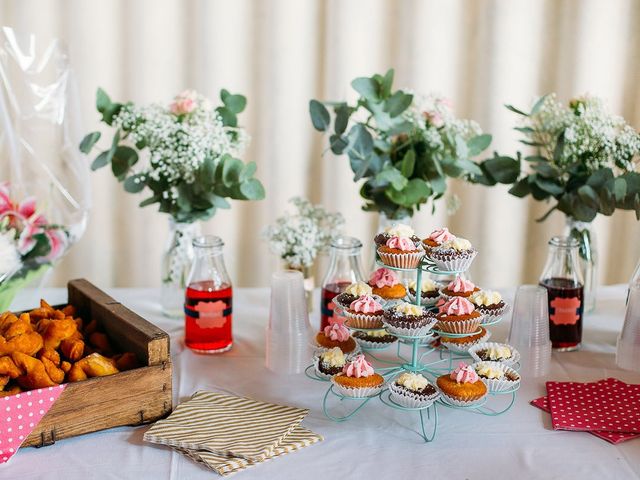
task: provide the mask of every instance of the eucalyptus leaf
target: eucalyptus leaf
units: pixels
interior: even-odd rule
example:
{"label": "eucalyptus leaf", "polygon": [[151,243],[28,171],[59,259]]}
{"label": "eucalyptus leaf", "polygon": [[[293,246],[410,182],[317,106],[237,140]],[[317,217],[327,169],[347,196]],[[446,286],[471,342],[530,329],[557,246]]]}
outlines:
{"label": "eucalyptus leaf", "polygon": [[245,109],[247,101],[243,95],[236,94],[232,94],[225,89],[222,89],[220,95],[222,101],[227,109],[234,114],[240,113]]}
{"label": "eucalyptus leaf", "polygon": [[328,111],[324,105],[316,100],[311,100],[309,103],[309,110],[313,126],[317,130],[322,132],[326,131],[330,123],[330,115]]}
{"label": "eucalyptus leaf", "polygon": [[403,158],[401,164],[401,173],[404,177],[409,178],[411,177],[414,171],[416,158],[415,151],[411,149],[407,151],[407,152]]}
{"label": "eucalyptus leaf", "polygon": [[493,137],[489,134],[482,134],[471,138],[467,141],[467,145],[469,152],[469,156],[475,156],[479,154],[487,148],[491,143]]}
{"label": "eucalyptus leaf", "polygon": [[397,91],[392,95],[385,101],[385,109],[389,114],[390,117],[396,117],[402,114],[411,104],[413,100],[413,95],[405,93],[401,91]]}
{"label": "eucalyptus leaf", "polygon": [[378,83],[374,79],[365,77],[360,77],[353,80],[351,84],[354,89],[365,98],[371,100],[378,100],[379,98]]}
{"label": "eucalyptus leaf", "polygon": [[144,179],[144,175],[138,174],[133,175],[126,178],[123,184],[125,190],[129,193],[138,193],[142,191],[145,187]]}
{"label": "eucalyptus leaf", "polygon": [[102,134],[97,131],[96,132],[92,132],[86,135],[82,140],[79,146],[79,150],[83,153],[88,154],[100,138]]}
{"label": "eucalyptus leaf", "polygon": [[510,157],[504,156],[496,156],[486,160],[483,163],[484,168],[490,173],[491,177],[500,183],[509,184],[516,182],[520,174],[520,161]]}

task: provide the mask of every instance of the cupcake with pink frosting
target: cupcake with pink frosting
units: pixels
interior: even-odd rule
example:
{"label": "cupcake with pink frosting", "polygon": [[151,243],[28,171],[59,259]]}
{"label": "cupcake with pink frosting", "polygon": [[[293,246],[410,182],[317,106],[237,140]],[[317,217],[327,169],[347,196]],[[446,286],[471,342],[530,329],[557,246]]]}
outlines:
{"label": "cupcake with pink frosting", "polygon": [[383,233],[376,236],[375,240],[377,247],[377,252],[380,259],[384,264],[395,268],[408,269],[413,269],[417,268],[425,254],[423,246],[419,238],[415,236],[412,228],[406,225],[395,225]]}
{"label": "cupcake with pink frosting", "polygon": [[476,334],[479,326],[483,319],[482,315],[478,312],[470,301],[463,297],[455,297],[439,305],[437,317],[438,322],[435,327],[438,331],[455,334]]}
{"label": "cupcake with pink frosting", "polygon": [[456,236],[449,232],[448,228],[445,227],[434,230],[427,238],[421,240],[427,256],[429,256],[432,249],[438,247],[447,241],[454,239]]}
{"label": "cupcake with pink frosting", "polygon": [[406,294],[406,288],[400,281],[396,273],[386,268],[379,268],[371,274],[368,284],[372,289],[372,293],[381,297],[387,300],[403,299]]}
{"label": "cupcake with pink frosting", "polygon": [[459,276],[455,276],[457,277],[440,290],[440,294],[447,300],[455,297],[464,297],[469,299],[473,293],[481,291],[473,282],[466,280]]}
{"label": "cupcake with pink frosting", "polygon": [[469,406],[482,401],[486,396],[488,391],[486,385],[481,380],[475,369],[462,361],[453,372],[437,377],[436,384],[444,399],[449,403],[458,406]]}
{"label": "cupcake with pink frosting", "polygon": [[379,302],[377,298],[371,295],[362,295],[352,302],[349,306],[343,313],[347,318],[346,325],[352,328],[375,329],[383,327],[382,321],[384,313],[383,305]]}
{"label": "cupcake with pink frosting", "polygon": [[346,328],[341,319],[329,318],[329,325],[316,335],[316,341],[319,347],[319,351],[325,351],[337,347],[346,354],[354,352],[358,349],[358,346],[354,339],[350,336],[350,331]]}
{"label": "cupcake with pink frosting", "polygon": [[360,398],[370,397],[379,394],[384,387],[384,378],[379,374],[375,372],[373,367],[361,353],[345,364],[342,372],[332,377],[331,381],[334,387],[334,391],[339,394],[347,397]]}

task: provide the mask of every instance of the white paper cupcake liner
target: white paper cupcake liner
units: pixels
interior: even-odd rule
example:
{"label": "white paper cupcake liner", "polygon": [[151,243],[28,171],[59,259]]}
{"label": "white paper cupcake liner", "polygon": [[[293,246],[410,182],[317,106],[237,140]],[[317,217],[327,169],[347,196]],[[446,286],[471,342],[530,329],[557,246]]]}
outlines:
{"label": "white paper cupcake liner", "polygon": [[383,312],[375,315],[351,312],[345,309],[343,313],[347,319],[345,323],[346,327],[359,328],[382,328],[383,324],[382,320],[384,315]]}
{"label": "white paper cupcake liner", "polygon": [[485,309],[481,306],[476,306],[476,310],[483,315],[483,323],[491,323],[497,320],[507,313],[510,306],[505,302],[503,307],[496,309]]}
{"label": "white paper cupcake liner", "polygon": [[320,361],[320,356],[314,356],[313,361],[314,366],[315,368],[315,372],[318,377],[329,380],[334,376],[325,373],[321,371],[319,367]]}
{"label": "white paper cupcake liner", "polygon": [[388,384],[390,392],[390,398],[399,405],[408,408],[425,408],[431,406],[440,395],[437,389],[433,395],[427,396],[418,395],[399,386],[393,381]]}
{"label": "white paper cupcake liner", "polygon": [[452,343],[445,340],[441,337],[441,344],[451,351],[455,353],[459,353],[463,354],[468,352],[470,348],[479,343],[485,342],[491,337],[491,333],[489,330],[485,330],[485,334],[480,338],[476,340],[461,344],[457,343]]}
{"label": "white paper cupcake liner", "polygon": [[478,352],[492,347],[505,346],[511,349],[512,354],[511,358],[502,360],[492,360],[508,366],[512,367],[518,363],[520,359],[520,353],[516,349],[511,346],[507,344],[492,342],[482,342],[484,343],[479,343],[470,348],[468,352],[474,360],[475,362],[488,361],[479,357],[477,353]]}
{"label": "white paper cupcake liner", "polygon": [[[421,300],[420,305],[423,306],[430,307],[436,305],[436,304],[441,297],[438,294],[438,296],[431,298],[426,298],[421,296]],[[416,295],[411,294],[408,288],[407,289],[407,293],[406,297],[409,301],[410,303],[415,304],[416,300]]]}
{"label": "white paper cupcake liner", "polygon": [[407,327],[391,325],[384,320],[383,321],[384,326],[389,333],[397,335],[413,337],[417,337],[427,335],[433,328],[436,325],[437,321],[435,318],[427,324],[419,327]]}
{"label": "white paper cupcake liner", "polygon": [[459,407],[471,407],[483,404],[484,401],[488,393],[484,395],[480,398],[476,400],[470,401],[464,401],[450,397],[440,390],[441,396],[441,400],[451,405]]}
{"label": "white paper cupcake liner", "polygon": [[[453,295],[449,295],[445,293],[444,292],[444,288],[442,288],[439,293],[440,293],[440,296],[446,301],[457,298],[465,298],[470,301],[469,296]],[[476,310],[478,310],[479,312],[479,310],[476,306]]]}
{"label": "white paper cupcake liner", "polygon": [[374,396],[378,394],[386,387],[384,381],[381,385],[374,387],[368,387],[352,388],[341,385],[335,381],[335,377],[331,377],[331,383],[333,384],[333,388],[334,392],[338,394],[346,397],[357,398],[365,398]]}
{"label": "white paper cupcake liner", "polygon": [[512,368],[499,362],[491,361],[484,361],[480,362],[477,362],[471,365],[476,371],[481,366],[487,364],[503,371],[503,373],[508,373],[519,378],[516,380],[511,380],[504,376],[500,379],[491,379],[480,377],[480,380],[484,382],[490,393],[495,393],[502,392],[514,389],[520,384],[521,378],[519,374]]}
{"label": "white paper cupcake liner", "polygon": [[473,250],[472,254],[467,256],[447,259],[439,258],[436,254],[434,257],[433,252],[430,257],[431,261],[438,267],[438,269],[444,272],[463,272],[469,269],[473,261],[477,254],[477,250]]}
{"label": "white paper cupcake liner", "polygon": [[394,253],[389,253],[381,252],[378,248],[378,254],[382,262],[386,265],[396,268],[409,269],[413,269],[417,268],[425,254],[421,246],[418,251],[411,253],[404,253],[400,254]]}
{"label": "white paper cupcake liner", "polygon": [[[328,348],[330,347],[325,347],[320,345],[315,342],[314,341],[311,345],[313,349],[313,352],[314,356],[319,356],[319,355],[332,349],[334,347]],[[356,340],[356,346],[354,350],[350,352],[345,352],[346,357],[347,356],[352,356],[361,353],[361,349]]]}
{"label": "white paper cupcake liner", "polygon": [[363,349],[372,350],[381,350],[387,348],[395,343],[399,340],[397,338],[390,342],[375,342],[364,339],[358,338],[359,337],[354,337],[359,346]]}
{"label": "white paper cupcake liner", "polygon": [[477,331],[484,317],[480,316],[476,318],[456,321],[438,321],[436,325],[436,329],[444,332],[458,334],[464,334],[468,333],[471,334]]}

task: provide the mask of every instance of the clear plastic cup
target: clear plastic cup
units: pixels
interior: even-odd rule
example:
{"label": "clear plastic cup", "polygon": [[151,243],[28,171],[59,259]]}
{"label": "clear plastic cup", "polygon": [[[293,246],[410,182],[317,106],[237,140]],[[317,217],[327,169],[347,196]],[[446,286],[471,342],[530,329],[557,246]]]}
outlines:
{"label": "clear plastic cup", "polygon": [[640,285],[631,285],[629,292],[628,301],[626,309],[624,324],[617,342],[616,363],[618,367],[629,370],[640,371]]}
{"label": "clear plastic cup", "polygon": [[538,285],[522,285],[517,290],[513,308],[512,319],[507,343],[515,347],[521,353],[521,362],[523,376],[538,377],[548,374],[552,349],[549,333],[549,323],[547,290],[543,287]]}
{"label": "clear plastic cup", "polygon": [[312,335],[312,331],[308,315],[304,286],[304,278],[301,272],[293,270],[286,270],[273,273],[271,281],[271,297],[269,322],[266,331],[266,367],[277,373],[291,374],[303,372],[310,361],[312,354],[310,340]]}

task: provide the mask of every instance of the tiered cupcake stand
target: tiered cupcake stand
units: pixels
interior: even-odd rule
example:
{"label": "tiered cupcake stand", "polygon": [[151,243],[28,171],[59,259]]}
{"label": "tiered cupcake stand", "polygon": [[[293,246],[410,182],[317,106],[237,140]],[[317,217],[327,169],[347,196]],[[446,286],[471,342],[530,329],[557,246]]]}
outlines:
{"label": "tiered cupcake stand", "polygon": [[[468,406],[459,406],[448,403],[444,396],[439,396],[432,404],[417,408],[409,408],[399,404],[394,401],[388,388],[370,397],[360,398],[347,397],[336,392],[331,384],[324,395],[323,402],[323,411],[326,417],[336,422],[343,422],[348,420],[374,399],[379,399],[385,406],[406,412],[417,413],[420,419],[420,431],[417,432],[426,443],[435,439],[438,425],[438,406],[489,416],[495,416],[505,413],[513,406],[520,383],[514,389],[498,392],[491,392],[483,399]],[[398,337],[396,359],[380,359],[377,353],[390,347],[374,349],[361,347],[364,353],[373,361],[384,366],[375,370],[383,376],[386,381],[391,381],[395,376],[404,371],[420,373],[435,386],[437,377],[450,372],[457,366],[456,362],[463,361],[470,363],[474,361],[470,355],[457,353],[437,344],[438,336],[443,335],[450,337],[466,337],[481,333],[479,331],[468,334],[454,334],[440,331],[434,328],[427,335],[413,336],[393,335]],[[415,304],[420,306],[422,277],[426,272],[438,276],[462,275],[465,271],[443,271],[425,257],[417,268],[411,270],[391,267],[377,260],[378,265],[396,271],[414,273],[416,278],[416,287]],[[349,413],[343,415],[331,414],[332,405],[337,402],[350,402]],[[330,383],[329,380],[316,375],[314,365],[310,365],[304,373],[313,380]],[[485,329],[501,321],[501,316],[481,324]],[[410,350],[410,356],[403,355],[403,350]],[[349,328],[353,331],[366,329]],[[518,370],[519,364],[512,367]]]}

